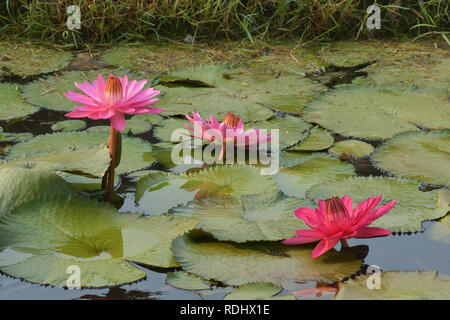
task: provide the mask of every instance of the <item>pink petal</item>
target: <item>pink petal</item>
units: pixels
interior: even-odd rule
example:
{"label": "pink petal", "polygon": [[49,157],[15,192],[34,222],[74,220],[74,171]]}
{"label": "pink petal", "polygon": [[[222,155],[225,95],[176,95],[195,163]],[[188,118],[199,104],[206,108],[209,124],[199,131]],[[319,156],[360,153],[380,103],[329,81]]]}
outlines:
{"label": "pink petal", "polygon": [[109,108],[106,108],[98,106],[77,106],[76,105],[75,110],[80,111],[82,111],[97,112],[109,110]]}
{"label": "pink petal", "polygon": [[311,230],[298,230],[294,233],[299,237],[303,238],[306,240],[310,240],[310,242],[315,241],[317,241],[325,237],[319,232]]}
{"label": "pink petal", "polygon": [[125,129],[126,125],[124,114],[122,113],[116,112],[110,119],[112,126],[117,130],[121,131]]}
{"label": "pink petal", "polygon": [[89,82],[85,81],[83,84],[75,82],[75,84],[79,89],[92,98],[97,100],[101,100],[102,99],[98,96],[97,89],[95,86],[90,84]]}
{"label": "pink petal", "polygon": [[138,95],[147,82],[147,80],[143,80],[138,82],[137,82],[135,86],[130,90],[128,90],[127,95],[127,99],[131,99],[135,98],[136,95]]}
{"label": "pink petal", "polygon": [[288,245],[295,245],[308,243],[315,242],[321,239],[323,237],[314,231],[308,230],[298,230],[296,233],[301,235],[283,240],[282,243]]}
{"label": "pink petal", "polygon": [[106,84],[101,74],[99,72],[97,79],[97,95],[99,98],[99,100],[105,101],[105,92]]}
{"label": "pink petal", "polygon": [[88,117],[91,113],[92,112],[84,111],[75,111],[71,112],[64,115],[71,118],[77,118]]}
{"label": "pink petal", "polygon": [[351,218],[353,214],[353,208],[352,199],[347,195],[346,195],[341,198],[341,199],[343,203],[347,210],[349,217]]}
{"label": "pink petal", "polygon": [[322,239],[312,252],[312,258],[316,258],[320,256],[335,246],[339,239],[330,240],[324,239]]}
{"label": "pink petal", "polygon": [[359,238],[363,238],[381,236],[390,235],[391,233],[389,230],[381,228],[373,227],[365,227],[358,230],[354,237]]}
{"label": "pink petal", "polygon": [[295,210],[294,211],[295,216],[303,220],[303,218],[304,216],[309,217],[314,217],[315,219],[316,214],[316,210],[306,207],[301,207]]}
{"label": "pink petal", "polygon": [[373,219],[372,221],[379,218],[392,209],[396,202],[396,200],[393,200],[388,203],[378,208],[371,213],[372,219]]}

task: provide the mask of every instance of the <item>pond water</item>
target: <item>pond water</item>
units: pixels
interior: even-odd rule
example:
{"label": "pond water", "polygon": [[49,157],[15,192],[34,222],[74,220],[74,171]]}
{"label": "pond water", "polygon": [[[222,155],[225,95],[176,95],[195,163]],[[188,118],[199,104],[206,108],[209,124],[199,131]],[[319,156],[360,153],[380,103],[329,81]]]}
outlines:
{"label": "pond water", "polygon": [[[145,279],[129,284],[107,288],[74,290],[39,285],[11,277],[4,273],[0,275],[0,299],[172,299],[190,299],[197,300],[222,299],[233,290],[233,287],[214,283],[211,289],[201,290],[188,290],[178,289],[166,283],[166,273],[182,268],[159,268],[140,265],[133,262],[128,262],[146,273]],[[360,246],[365,255],[361,268],[362,273],[369,266],[377,266],[383,271],[426,271],[433,270],[445,275],[450,275],[449,247],[447,242],[437,240],[431,231],[438,222],[424,219],[422,232],[395,233],[386,237],[362,239],[352,239],[348,241],[351,247]],[[342,67],[342,57],[327,57],[337,64],[322,70],[310,72],[307,76],[332,91],[337,85],[361,81],[370,76],[364,69],[374,63],[371,55],[364,51],[366,55],[363,60],[352,58],[352,67]],[[51,126],[58,121],[66,120],[65,111],[41,110],[33,115],[10,120],[0,120],[0,125],[4,133],[31,133],[35,136],[53,133]],[[325,284],[313,281],[288,281],[279,294],[293,293],[297,299],[334,299],[336,283]],[[136,200],[136,186],[139,178],[122,177],[116,193],[124,199],[119,211],[126,212],[144,213],[146,204]],[[355,175],[362,177],[386,177],[391,176],[388,172],[382,171],[373,165],[369,158],[366,156],[347,163],[353,163]],[[73,64],[64,71],[77,70],[89,70],[106,65],[95,59],[85,59],[86,52],[77,54],[75,61],[80,60],[79,65]],[[20,77],[8,75],[4,78],[4,82],[22,86],[38,80],[41,76]],[[165,212],[165,204],[173,201],[173,194],[168,192],[159,194],[158,202],[154,204],[154,212]],[[161,137],[160,133],[156,134],[154,129],[134,136],[153,144],[158,143]],[[332,132],[332,145],[349,139],[350,134]],[[84,118],[87,129],[95,126],[110,125],[106,120],[95,121]],[[0,159],[5,156],[13,142],[0,142]],[[385,139],[381,135],[367,141],[374,148],[380,147]],[[158,170],[165,172],[170,171],[162,163],[156,162],[145,169]],[[297,113],[288,108],[283,110],[275,109],[277,117]],[[422,185],[424,191],[440,189],[432,184]],[[318,293],[307,290],[317,287],[329,288]],[[323,154],[327,153],[328,147],[318,151]],[[414,122],[414,130],[421,126]],[[371,135],[372,131],[363,134]],[[47,76],[52,75],[51,71]]]}

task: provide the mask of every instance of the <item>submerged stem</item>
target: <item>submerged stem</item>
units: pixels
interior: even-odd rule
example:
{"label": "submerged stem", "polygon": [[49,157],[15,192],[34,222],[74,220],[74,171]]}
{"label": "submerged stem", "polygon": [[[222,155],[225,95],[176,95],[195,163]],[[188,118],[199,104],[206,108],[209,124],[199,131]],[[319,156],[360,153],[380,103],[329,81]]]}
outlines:
{"label": "submerged stem", "polygon": [[111,131],[109,143],[111,161],[108,172],[108,202],[113,203],[114,187],[114,181],[116,158],[116,132],[115,128],[111,125]]}

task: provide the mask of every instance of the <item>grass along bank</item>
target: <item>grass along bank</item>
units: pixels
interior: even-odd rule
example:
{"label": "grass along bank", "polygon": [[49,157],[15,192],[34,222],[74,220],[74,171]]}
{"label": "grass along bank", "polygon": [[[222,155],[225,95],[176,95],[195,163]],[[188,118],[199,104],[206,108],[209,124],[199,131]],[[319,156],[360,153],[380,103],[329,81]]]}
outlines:
{"label": "grass along bank", "polygon": [[[293,38],[305,40],[380,37],[417,37],[440,36],[448,42],[450,27],[449,2],[444,0],[393,0],[389,1],[341,0],[274,0],[270,1],[248,0],[188,0],[182,1],[128,0],[116,1],[82,0],[56,0],[52,1],[34,0],[6,0],[0,7],[0,37],[8,39],[22,37],[34,40],[43,40],[59,43],[72,43],[79,46],[85,43],[107,43],[123,41],[173,39],[182,40],[188,33],[193,36],[194,41],[225,39],[247,39],[251,41],[276,39],[280,40]],[[364,25],[367,17],[366,9],[375,2],[381,9],[381,30],[370,30]],[[68,31],[66,24],[68,16],[66,10],[69,5],[78,5],[81,10],[81,30]]]}

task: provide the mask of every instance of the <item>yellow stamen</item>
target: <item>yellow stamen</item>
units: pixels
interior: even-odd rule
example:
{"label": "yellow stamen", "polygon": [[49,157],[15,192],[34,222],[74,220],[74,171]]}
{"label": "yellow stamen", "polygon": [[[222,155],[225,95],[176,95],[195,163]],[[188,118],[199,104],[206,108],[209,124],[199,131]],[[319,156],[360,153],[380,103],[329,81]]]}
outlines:
{"label": "yellow stamen", "polygon": [[223,121],[228,127],[233,127],[233,128],[237,127],[238,124],[240,120],[240,118],[239,116],[232,113],[228,112],[226,116]]}
{"label": "yellow stamen", "polygon": [[118,101],[120,101],[123,97],[123,89],[119,78],[118,77],[110,76],[107,81],[106,83],[105,94],[105,98],[109,105],[113,105]]}

